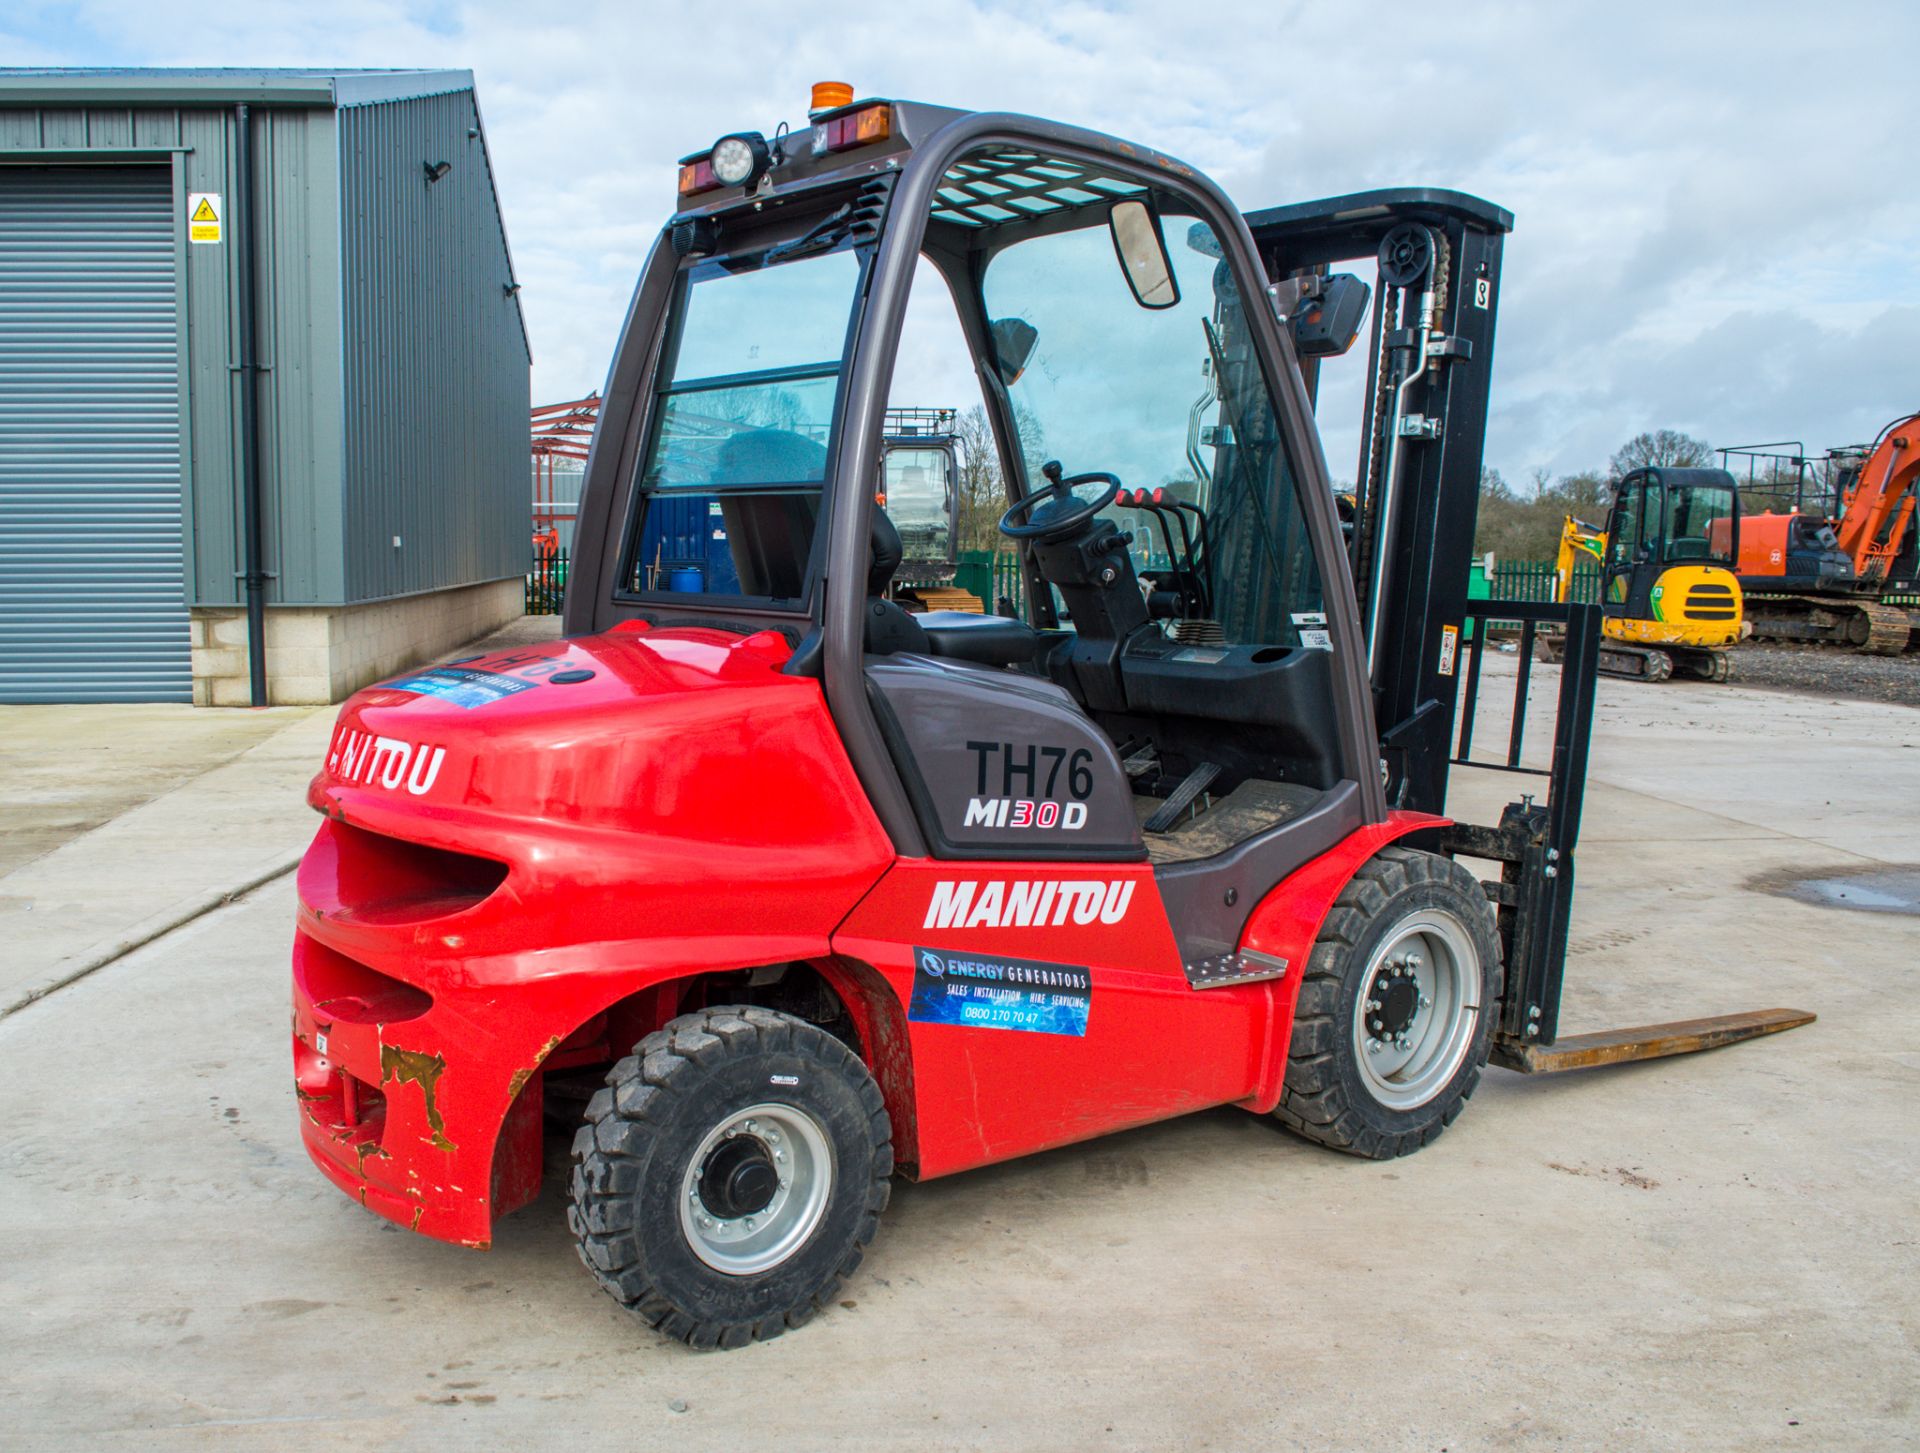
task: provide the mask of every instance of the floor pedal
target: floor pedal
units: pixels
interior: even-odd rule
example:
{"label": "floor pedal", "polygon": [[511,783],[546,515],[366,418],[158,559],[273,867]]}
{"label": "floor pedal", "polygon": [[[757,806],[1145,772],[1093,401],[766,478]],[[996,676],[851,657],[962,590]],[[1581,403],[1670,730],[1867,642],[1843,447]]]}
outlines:
{"label": "floor pedal", "polygon": [[1147,833],[1164,834],[1172,829],[1182,818],[1195,800],[1219,775],[1222,769],[1218,765],[1204,762],[1195,767],[1146,822],[1143,829]]}

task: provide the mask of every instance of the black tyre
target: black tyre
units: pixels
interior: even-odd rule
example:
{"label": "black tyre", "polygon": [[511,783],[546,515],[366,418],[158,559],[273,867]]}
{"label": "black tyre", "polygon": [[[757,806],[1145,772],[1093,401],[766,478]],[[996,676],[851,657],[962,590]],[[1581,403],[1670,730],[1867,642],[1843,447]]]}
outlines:
{"label": "black tyre", "polygon": [[879,1091],[865,1067],[843,1043],[802,1020],[759,1007],[723,1007],[681,1016],[645,1038],[607,1074],[607,1088],[594,1095],[574,1142],[569,1221],[582,1261],[605,1289],[653,1328],[695,1346],[738,1347],[801,1325],[829,1303],[860,1262],[888,1199],[893,1162],[890,1123]]}
{"label": "black tyre", "polygon": [[1454,1120],[1478,1084],[1488,1053],[1504,980],[1496,919],[1481,887],[1468,871],[1444,856],[1389,846],[1365,863],[1338,898],[1311,952],[1298,1002],[1282,1099],[1274,1114],[1287,1127],[1318,1144],[1376,1160],[1404,1155],[1431,1142]]}

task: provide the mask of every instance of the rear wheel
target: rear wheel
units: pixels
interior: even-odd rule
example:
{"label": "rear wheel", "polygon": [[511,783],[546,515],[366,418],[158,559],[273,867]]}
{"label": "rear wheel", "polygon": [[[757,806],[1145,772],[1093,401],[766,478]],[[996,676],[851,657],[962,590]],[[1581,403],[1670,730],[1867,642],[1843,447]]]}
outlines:
{"label": "rear wheel", "polygon": [[893,1163],[890,1126],[877,1085],[846,1045],[802,1020],[758,1007],[713,1008],[676,1019],[644,1040],[609,1073],[575,1139],[569,1220],[582,1260],[603,1287],[650,1325],[691,1345],[734,1347],[801,1325],[829,1302],[863,1257],[888,1198]]}
{"label": "rear wheel", "polygon": [[1504,977],[1494,914],[1473,875],[1448,858],[1404,848],[1387,847],[1360,868],[1330,911],[1309,959],[1298,1001],[1283,1096],[1274,1116],[1299,1135],[1335,1149],[1374,1159],[1390,1159],[1429,1144],[1459,1113],[1477,1085],[1487,1058]]}

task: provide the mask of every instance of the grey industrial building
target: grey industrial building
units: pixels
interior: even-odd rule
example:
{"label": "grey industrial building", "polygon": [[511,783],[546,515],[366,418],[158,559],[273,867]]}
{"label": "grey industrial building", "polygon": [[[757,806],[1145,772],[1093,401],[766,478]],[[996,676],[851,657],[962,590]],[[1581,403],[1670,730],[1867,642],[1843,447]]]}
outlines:
{"label": "grey industrial building", "polygon": [[[464,71],[0,70],[0,702],[153,701],[247,704],[262,685],[272,703],[322,702],[481,634],[520,613],[529,542],[527,337],[471,74]],[[263,628],[256,651],[248,629],[250,587]]]}

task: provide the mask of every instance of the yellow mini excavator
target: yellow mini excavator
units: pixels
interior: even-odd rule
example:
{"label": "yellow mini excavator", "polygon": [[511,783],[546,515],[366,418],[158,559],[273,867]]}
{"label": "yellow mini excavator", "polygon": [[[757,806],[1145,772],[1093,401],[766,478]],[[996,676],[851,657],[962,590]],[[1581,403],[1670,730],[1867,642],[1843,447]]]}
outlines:
{"label": "yellow mini excavator", "polygon": [[1632,472],[1618,482],[1605,530],[1597,530],[1570,515],[1565,518],[1556,563],[1556,600],[1569,600],[1575,564],[1585,554],[1600,565],[1603,617],[1599,669],[1605,674],[1660,682],[1675,674],[1718,683],[1729,679],[1732,647],[1744,634],[1741,590],[1732,570],[1738,554],[1738,494],[1731,476],[1724,469],[1648,468]]}

